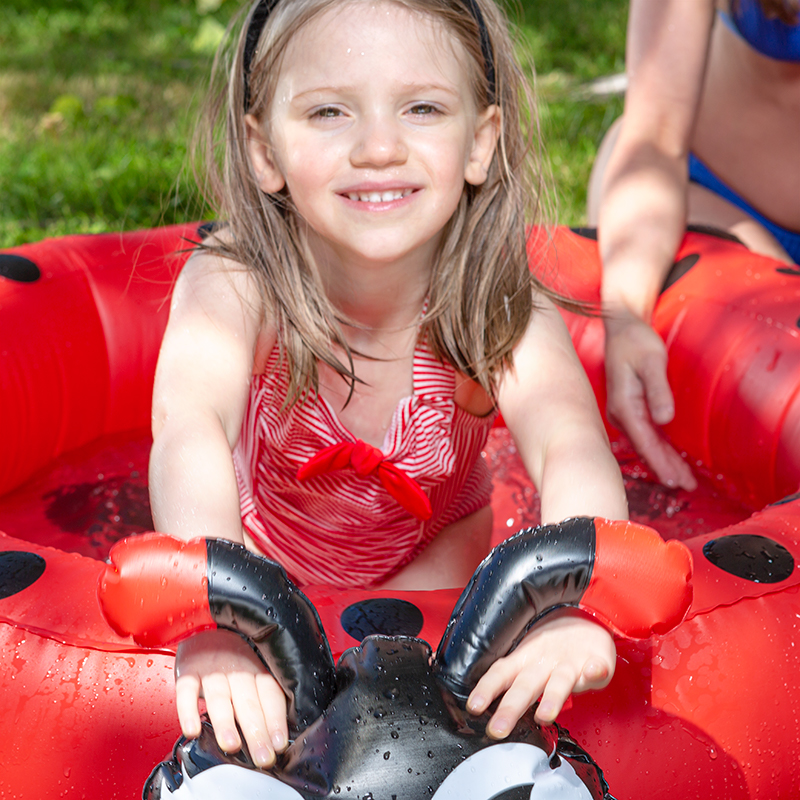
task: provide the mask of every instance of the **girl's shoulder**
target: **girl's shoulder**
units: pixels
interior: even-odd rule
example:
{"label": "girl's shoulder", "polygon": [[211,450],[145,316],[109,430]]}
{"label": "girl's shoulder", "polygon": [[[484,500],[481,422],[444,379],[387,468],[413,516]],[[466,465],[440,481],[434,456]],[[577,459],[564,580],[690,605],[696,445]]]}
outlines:
{"label": "girl's shoulder", "polygon": [[225,230],[207,238],[190,256],[177,279],[173,295],[171,316],[193,319],[201,317],[211,324],[236,336],[242,333],[247,341],[253,342],[256,352],[271,349],[276,340],[275,326],[268,317],[257,278],[248,267],[223,254]]}
{"label": "girl's shoulder", "polygon": [[[177,281],[205,294],[209,290],[221,289],[225,287],[234,288],[241,299],[249,301],[260,297],[256,280],[251,270],[245,265],[223,254],[228,238],[226,230],[222,229],[205,238],[190,255]],[[226,292],[221,299],[228,296]]]}

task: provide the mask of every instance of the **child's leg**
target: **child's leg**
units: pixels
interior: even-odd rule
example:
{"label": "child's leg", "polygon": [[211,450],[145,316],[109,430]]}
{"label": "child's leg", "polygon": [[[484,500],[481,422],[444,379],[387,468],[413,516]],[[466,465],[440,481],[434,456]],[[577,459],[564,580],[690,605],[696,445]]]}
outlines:
{"label": "child's leg", "polygon": [[379,587],[400,590],[427,590],[464,587],[489,551],[493,518],[491,506],[486,507],[444,528],[418,557]]}

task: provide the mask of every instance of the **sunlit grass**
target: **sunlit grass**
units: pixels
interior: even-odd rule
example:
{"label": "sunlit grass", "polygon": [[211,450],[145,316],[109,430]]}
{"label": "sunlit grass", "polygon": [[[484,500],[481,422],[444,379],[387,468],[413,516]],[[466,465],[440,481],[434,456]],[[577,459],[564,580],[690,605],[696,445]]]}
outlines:
{"label": "sunlit grass", "polygon": [[[216,41],[238,3],[233,0],[42,0],[35,5],[25,0],[4,0],[0,23],[0,247],[56,235],[147,227],[204,216],[205,212],[185,178],[186,150]],[[555,179],[559,221],[573,225],[582,223],[586,181],[601,135],[621,109],[621,100],[587,102],[576,97],[576,88],[595,78],[622,71],[626,0],[532,0],[514,12],[525,48],[536,64],[548,158]]]}
{"label": "sunlit grass", "polygon": [[54,235],[149,227],[202,215],[193,192],[176,188],[186,161],[186,144],[202,86],[208,72],[213,45],[198,46],[198,36],[207,17],[199,13],[194,0],[175,0],[171,2],[51,0],[30,11],[30,3],[10,1],[0,18],[0,245],[4,246]]}
{"label": "sunlit grass", "polygon": [[537,86],[540,105],[539,111],[548,159],[555,186],[558,221],[564,224],[575,225],[585,224],[586,187],[598,145],[611,123],[622,111],[622,97],[586,99],[580,88],[599,78],[623,72],[628,0],[526,0],[517,11],[511,10],[511,16],[518,20],[523,62],[532,59],[537,75]]}

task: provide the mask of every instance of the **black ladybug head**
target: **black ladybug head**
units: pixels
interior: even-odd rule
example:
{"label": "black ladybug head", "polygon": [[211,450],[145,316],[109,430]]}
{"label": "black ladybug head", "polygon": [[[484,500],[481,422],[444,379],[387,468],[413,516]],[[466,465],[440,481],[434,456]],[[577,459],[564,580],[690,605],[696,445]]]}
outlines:
{"label": "black ladybug head", "polygon": [[[547,608],[573,601],[583,589],[595,534],[592,520],[578,519],[548,529],[523,531],[495,550],[479,569],[459,601],[433,660],[430,644],[410,636],[368,635],[359,646],[346,651],[335,668],[314,606],[289,582],[280,566],[250,553],[239,545],[212,540],[207,543],[209,608],[215,621],[250,638],[288,697],[294,740],[269,773],[253,773],[253,764],[246,752],[232,760],[219,751],[209,726],[195,742],[179,741],[172,760],[160,766],[149,779],[145,800],[217,797],[218,776],[225,770],[222,794],[240,793],[230,768],[249,785],[257,774],[265,786],[258,796],[296,800],[351,798],[361,800],[512,800],[523,795],[537,800],[602,800],[608,795],[600,770],[559,726],[538,726],[530,709],[503,743],[490,740],[484,732],[493,709],[476,718],[464,711],[469,690],[493,661],[507,654],[530,623]],[[359,606],[354,617],[358,636],[386,623],[386,608]],[[554,542],[559,544],[559,558],[539,559]],[[215,787],[209,795],[200,792],[206,782]],[[396,603],[387,614],[396,626]],[[555,600],[547,589],[559,586]]]}
{"label": "black ladybug head", "polygon": [[485,737],[488,715],[477,718],[465,714],[432,672],[430,647],[423,641],[407,637],[370,636],[359,646],[344,653],[337,668],[337,693],[327,710],[292,743],[275,768],[268,773],[256,772],[246,752],[232,758],[219,750],[209,725],[198,740],[178,742],[172,761],[161,765],[152,776],[145,796],[149,800],[214,797],[222,786],[226,796],[236,793],[243,797],[258,783],[260,796],[290,800],[353,798],[377,800],[444,800],[448,798],[463,800],[602,800],[606,791],[598,768],[585,769],[588,758],[559,726],[538,727],[529,712],[505,742],[497,743]]}

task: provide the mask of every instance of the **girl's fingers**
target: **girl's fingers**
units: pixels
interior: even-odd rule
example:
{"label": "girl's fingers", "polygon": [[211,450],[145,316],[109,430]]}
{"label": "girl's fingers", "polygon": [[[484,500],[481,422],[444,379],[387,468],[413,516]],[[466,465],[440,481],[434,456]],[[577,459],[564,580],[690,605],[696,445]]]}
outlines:
{"label": "girl's fingers", "polygon": [[609,665],[601,659],[590,659],[577,676],[573,672],[565,670],[554,670],[547,682],[533,718],[540,724],[549,724],[553,723],[562,709],[565,702],[571,694],[604,688],[610,681],[613,674],[613,665]]}
{"label": "girl's fingers", "polygon": [[238,751],[241,747],[241,739],[236,728],[230,687],[228,677],[224,674],[218,672],[203,676],[202,687],[208,715],[215,733],[216,739],[219,745],[225,752],[230,753]]}
{"label": "girl's fingers", "polygon": [[510,655],[494,663],[478,683],[468,699],[467,710],[472,714],[483,714],[497,696],[504,695],[487,726],[487,734],[493,738],[505,738],[532,704],[540,698],[534,719],[541,724],[550,724],[555,720],[570,694],[604,687],[611,681],[616,661],[616,652],[612,637],[604,628],[576,611],[563,610],[538,623]]}
{"label": "girl's fingers", "polygon": [[263,711],[271,745],[275,752],[279,753],[284,751],[288,744],[287,708],[286,697],[276,680],[270,674],[259,674],[256,678],[256,687],[261,707]]}
{"label": "girl's fingers", "polygon": [[527,710],[541,695],[552,675],[553,663],[540,661],[533,665],[520,654],[514,654],[495,663],[479,681],[468,700],[467,708],[470,713],[477,714],[483,713],[501,693],[503,697],[487,726],[486,732],[491,738],[501,739],[507,736]]}
{"label": "girl's fingers", "polygon": [[612,415],[616,421],[626,432],[636,450],[640,454],[655,473],[659,481],[665,485],[673,487],[681,487],[689,491],[695,490],[697,483],[690,468],[652,423],[643,400],[638,397],[631,400],[629,413],[618,412]]}
{"label": "girl's fingers", "polygon": [[545,670],[537,669],[519,674],[503,697],[497,709],[488,723],[486,731],[491,738],[502,739],[509,735],[519,720],[542,693],[547,677]]}
{"label": "girl's fingers", "polygon": [[567,699],[574,690],[581,676],[569,670],[554,670],[542,692],[541,699],[534,715],[535,721],[541,724],[550,724],[554,722]]}
{"label": "girl's fingers", "polygon": [[516,675],[508,657],[494,663],[478,682],[468,698],[467,703],[467,709],[470,714],[479,715],[485,712],[494,699],[502,693],[509,689]]}
{"label": "girl's fingers", "polygon": [[275,759],[275,752],[271,744],[270,735],[255,676],[248,673],[232,673],[228,678],[233,708],[241,730],[247,743],[248,749],[254,762],[258,767],[265,768],[272,766]]}
{"label": "girl's fingers", "polygon": [[198,705],[200,694],[200,682],[196,675],[183,675],[176,680],[176,708],[182,732],[187,738],[195,738],[201,734],[201,723]]}
{"label": "girl's fingers", "polygon": [[225,752],[232,753],[240,749],[243,743],[236,722],[246,740],[251,756],[258,767],[270,767],[274,762],[276,752],[281,752],[288,743],[285,696],[277,683],[266,671],[255,653],[245,640],[233,631],[218,629],[199,633],[180,644],[176,661],[176,696],[178,713],[184,735],[191,738],[200,735],[201,723],[198,708],[199,697],[204,697],[207,712],[219,745]]}
{"label": "girl's fingers", "polygon": [[[202,696],[219,746],[228,754],[241,749],[242,743],[237,727],[237,721],[246,741],[251,756],[258,767],[267,768],[274,764],[276,752],[282,752],[288,744],[288,733],[286,719],[286,700],[282,690],[272,676],[267,673],[255,675],[248,672],[225,673],[217,672],[203,677]],[[201,694],[201,682],[195,675],[183,674],[176,682],[176,703],[182,731],[189,738],[199,736],[201,729],[198,701]]]}
{"label": "girl's fingers", "polygon": [[667,353],[663,342],[651,327],[640,320],[634,320],[606,340],[607,411],[609,418],[625,431],[637,451],[654,471],[659,481],[669,486],[678,486],[690,491],[696,488],[697,483],[690,468],[664,438],[656,426],[666,424],[674,418],[675,409],[674,398],[667,378]]}
{"label": "girl's fingers", "polygon": [[574,692],[597,688],[603,680],[600,676],[601,671],[606,677],[608,670],[602,670],[599,663],[591,671],[591,676],[598,675],[590,681],[583,672],[578,673],[568,665],[551,665],[552,669],[549,673],[543,668],[534,672],[521,672],[505,694],[487,727],[487,734],[493,738],[505,738],[537,699],[540,699],[533,719],[540,724],[550,724],[554,722],[569,696]]}
{"label": "girl's fingers", "polygon": [[583,669],[577,682],[572,690],[573,693],[579,693],[591,690],[601,689],[607,686],[613,676],[615,664],[615,660],[609,662],[599,659],[590,659],[586,664]]}

